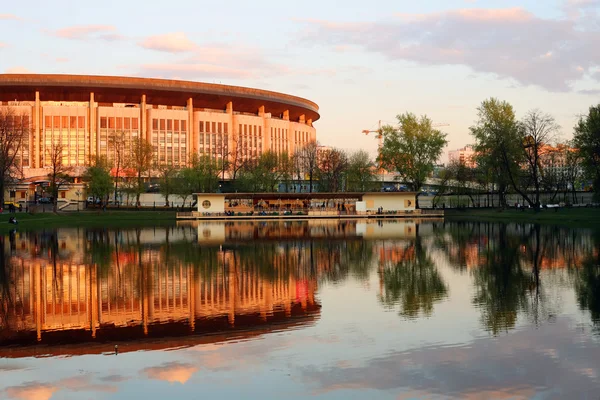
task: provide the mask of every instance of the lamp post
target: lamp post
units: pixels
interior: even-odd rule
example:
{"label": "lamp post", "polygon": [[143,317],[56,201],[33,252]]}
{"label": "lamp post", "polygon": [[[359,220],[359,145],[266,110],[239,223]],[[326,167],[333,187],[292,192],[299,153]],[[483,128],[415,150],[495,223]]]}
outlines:
{"label": "lamp post", "polygon": [[78,190],[76,191],[77,199],[77,210],[79,213],[79,209],[80,197],[81,194],[80,190]]}

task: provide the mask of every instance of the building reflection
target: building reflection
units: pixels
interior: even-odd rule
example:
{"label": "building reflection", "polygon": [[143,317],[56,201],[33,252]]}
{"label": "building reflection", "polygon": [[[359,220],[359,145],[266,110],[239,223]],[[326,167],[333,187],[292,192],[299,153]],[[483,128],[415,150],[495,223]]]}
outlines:
{"label": "building reflection", "polygon": [[[268,326],[286,324],[293,326],[309,323],[319,316],[319,305],[315,299],[316,279],[288,265],[289,257],[275,257],[268,275],[259,264],[259,259],[244,251],[220,247],[204,248],[200,259],[203,263],[189,262],[173,247],[177,243],[158,241],[153,245],[141,241],[142,236],[131,232],[117,234],[81,231],[78,236],[75,232],[45,233],[13,237],[2,244],[1,289],[0,344],[67,344],[111,340],[136,340],[142,338],[189,335]],[[88,262],[105,257],[105,263]],[[106,249],[99,245],[104,241]]]}

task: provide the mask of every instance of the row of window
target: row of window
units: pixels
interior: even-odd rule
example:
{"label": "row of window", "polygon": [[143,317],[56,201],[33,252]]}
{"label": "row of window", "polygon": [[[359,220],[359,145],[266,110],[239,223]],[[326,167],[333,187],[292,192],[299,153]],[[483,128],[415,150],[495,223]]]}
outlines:
{"label": "row of window", "polygon": [[136,130],[139,129],[139,117],[100,117],[100,129],[106,129],[127,130],[132,129]]}
{"label": "row of window", "polygon": [[187,120],[171,119],[152,119],[152,130],[168,131],[185,132],[187,131]]}
{"label": "row of window", "polygon": [[84,130],[86,127],[86,120],[85,116],[50,116],[46,115],[44,119],[45,122],[44,125],[46,129],[52,129],[56,130],[63,129],[79,129]]}
{"label": "row of window", "polygon": [[199,133],[205,133],[203,132],[209,133],[228,134],[228,123],[204,121],[199,121]]}

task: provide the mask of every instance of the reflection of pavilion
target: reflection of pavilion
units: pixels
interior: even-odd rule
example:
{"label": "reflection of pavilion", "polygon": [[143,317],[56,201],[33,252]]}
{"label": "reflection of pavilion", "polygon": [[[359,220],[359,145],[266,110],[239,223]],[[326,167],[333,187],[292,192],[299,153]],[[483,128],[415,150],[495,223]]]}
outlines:
{"label": "reflection of pavilion", "polygon": [[[317,283],[313,280],[299,280],[290,275],[276,274],[271,280],[264,279],[255,271],[236,266],[233,258],[222,251],[218,268],[208,276],[192,266],[142,262],[134,254],[128,263],[118,266],[114,264],[103,269],[95,265],[52,264],[38,259],[32,261],[23,259],[13,260],[11,267],[7,268],[12,284],[1,292],[0,344],[72,344],[96,341],[126,341],[157,337],[172,337],[241,329],[252,331],[256,329],[268,330],[269,326],[284,327],[312,320],[320,308],[314,298]],[[16,348],[9,351],[0,351],[0,357],[19,353],[35,355],[37,350]],[[55,347],[45,348],[46,352],[65,351]],[[135,347],[135,344],[125,344],[124,350]],[[170,347],[173,341],[167,341],[163,347]],[[202,340],[197,337],[189,342]],[[183,338],[176,342],[187,342]],[[147,348],[157,347],[155,343]],[[87,345],[81,351],[86,352]]]}
{"label": "reflection of pavilion", "polygon": [[232,222],[210,221],[187,222],[193,226],[197,226],[198,242],[206,244],[221,244],[241,241],[244,242],[256,240],[264,241],[269,240],[283,241],[288,240],[299,240],[322,239],[332,240],[369,239],[412,239],[416,237],[416,227],[419,220],[390,220],[385,222],[374,220],[343,220],[334,219],[330,220],[258,221],[240,221]]}

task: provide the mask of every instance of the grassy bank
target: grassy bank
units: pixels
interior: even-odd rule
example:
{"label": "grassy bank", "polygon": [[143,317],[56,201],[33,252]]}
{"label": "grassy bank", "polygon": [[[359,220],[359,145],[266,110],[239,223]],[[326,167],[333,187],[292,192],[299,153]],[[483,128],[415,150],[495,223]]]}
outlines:
{"label": "grassy bank", "polygon": [[561,209],[544,209],[537,211],[527,209],[522,211],[513,209],[502,210],[498,209],[479,209],[445,210],[445,217],[447,221],[469,221],[510,222],[520,223],[527,222],[532,223],[551,224],[576,227],[600,227],[600,208],[565,208]]}
{"label": "grassy bank", "polygon": [[[81,211],[83,212],[49,213],[39,213],[35,214],[21,213],[10,214],[6,213],[0,214],[0,232],[6,232],[15,228],[21,231],[26,230],[32,230],[48,228],[69,227],[105,227],[118,228],[152,226],[164,226],[175,225],[176,217],[176,212],[172,211]],[[18,222],[16,226],[8,223],[9,216],[15,216]]]}

